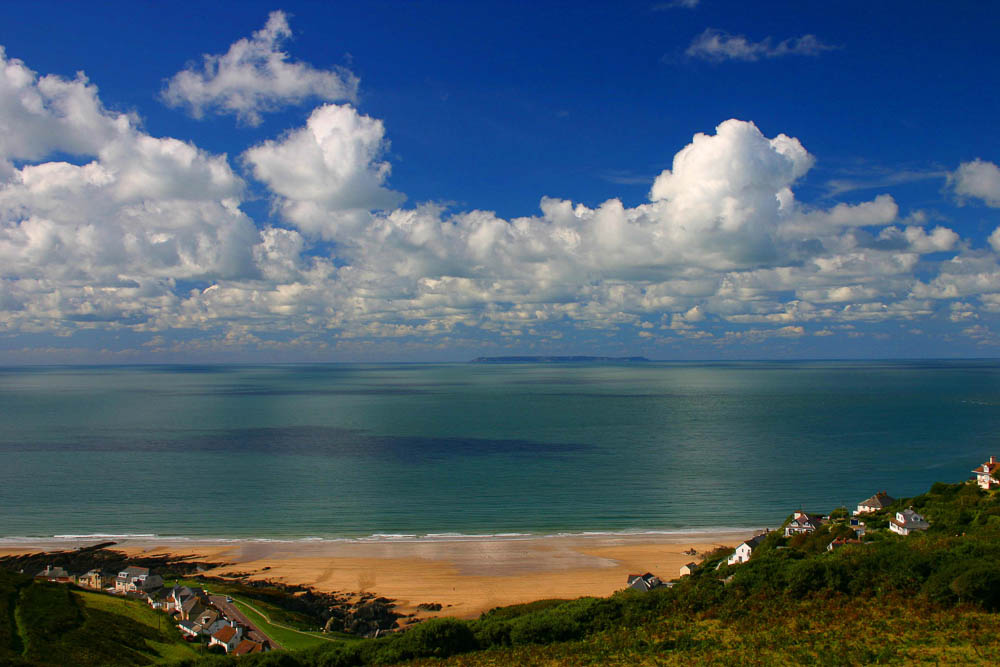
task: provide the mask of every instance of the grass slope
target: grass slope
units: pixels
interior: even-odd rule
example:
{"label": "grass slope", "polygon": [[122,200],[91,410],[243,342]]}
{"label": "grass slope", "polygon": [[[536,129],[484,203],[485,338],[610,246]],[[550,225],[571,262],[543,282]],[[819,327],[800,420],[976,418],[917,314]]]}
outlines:
{"label": "grass slope", "polygon": [[694,574],[671,588],[643,594],[629,590],[606,598],[540,602],[495,610],[474,621],[431,620],[398,635],[289,653],[249,657],[241,664],[322,667],[345,667],[413,661],[422,664],[480,665],[729,664],[908,664],[924,662],[983,664],[1000,651],[1000,492],[985,492],[970,484],[935,484],[927,494],[903,500],[867,521],[870,529],[883,528],[895,511],[912,506],[931,520],[931,530],[904,538],[882,530],[869,530],[865,543],[848,545],[831,552],[825,549],[834,537],[853,535],[844,513],[814,534],[786,538],[776,531],[764,541],[747,564],[725,566],[726,550],[709,555]]}
{"label": "grass slope", "polygon": [[66,665],[93,666],[142,665],[175,661],[198,656],[194,650],[180,638],[179,634],[166,617],[161,618],[144,603],[75,590],[72,586],[36,581],[27,576],[0,571],[0,665]]}

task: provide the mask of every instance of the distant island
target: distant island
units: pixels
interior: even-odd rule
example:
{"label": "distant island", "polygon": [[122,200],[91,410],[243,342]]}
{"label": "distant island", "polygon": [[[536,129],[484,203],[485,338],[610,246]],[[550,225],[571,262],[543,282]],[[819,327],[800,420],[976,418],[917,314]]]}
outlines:
{"label": "distant island", "polygon": [[498,356],[496,357],[478,357],[472,360],[471,363],[499,364],[522,363],[581,363],[604,362],[650,362],[647,358],[639,356],[618,357],[600,356]]}

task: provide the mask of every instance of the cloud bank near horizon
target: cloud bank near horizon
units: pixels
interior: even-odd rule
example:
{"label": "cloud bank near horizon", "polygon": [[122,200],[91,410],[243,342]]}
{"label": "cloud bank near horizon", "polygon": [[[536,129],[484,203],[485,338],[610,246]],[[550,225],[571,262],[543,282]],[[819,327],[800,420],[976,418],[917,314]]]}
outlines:
{"label": "cloud bank near horizon", "polygon": [[[727,347],[808,336],[854,335],[866,323],[936,319],[954,323],[955,332],[988,345],[997,339],[979,317],[1000,311],[1000,228],[979,248],[945,225],[929,226],[918,210],[903,216],[891,194],[823,208],[799,202],[794,190],[816,161],[799,140],[782,134],[768,139],[753,122],[729,118],[709,133],[696,133],[651,184],[647,202],[630,208],[614,198],[593,208],[549,195],[540,197],[540,213],[506,220],[484,209],[455,212],[432,202],[403,206],[405,195],[391,189],[386,127],[348,103],[326,103],[314,109],[304,125],[250,147],[232,160],[176,138],[150,136],[135,116],[108,111],[91,81],[38,74],[0,49],[0,294],[0,331],[9,336],[44,333],[70,337],[84,330],[136,332],[148,336],[150,352],[196,345],[204,351],[248,348],[351,349],[394,339],[418,348],[503,346],[521,341],[551,347],[567,336],[616,331],[644,344],[665,345],[687,340]],[[252,38],[236,41],[225,56],[206,56],[204,71],[185,70],[172,79],[166,98],[199,113],[213,109],[252,124],[275,106],[312,97],[340,102],[354,97],[357,79],[347,72],[321,72],[301,63],[290,63],[278,46],[290,33],[284,14],[275,13]],[[1000,207],[1000,169],[979,159],[959,165],[948,180],[955,197]],[[260,188],[272,203],[273,220],[253,220],[241,207]],[[200,332],[197,343],[170,337],[177,331]]]}

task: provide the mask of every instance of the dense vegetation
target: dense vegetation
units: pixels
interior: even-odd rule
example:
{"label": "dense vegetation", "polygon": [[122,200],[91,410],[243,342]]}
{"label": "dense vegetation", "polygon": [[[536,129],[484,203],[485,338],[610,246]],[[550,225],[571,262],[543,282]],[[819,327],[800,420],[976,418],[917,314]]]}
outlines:
{"label": "dense vegetation", "polygon": [[197,654],[182,640],[172,624],[162,621],[142,602],[80,592],[71,586],[34,580],[30,577],[0,570],[0,591],[5,603],[0,610],[0,665],[141,665],[193,657]]}
{"label": "dense vegetation", "polygon": [[[454,664],[520,664],[755,663],[854,664],[915,661],[984,662],[1000,648],[1000,498],[1000,493],[982,491],[972,484],[935,484],[927,494],[902,500],[868,521],[865,542],[826,551],[834,537],[854,537],[844,511],[832,513],[834,519],[815,533],[786,538],[778,531],[767,537],[746,565],[724,565],[728,550],[709,554],[695,573],[670,588],[647,593],[623,592],[610,597],[540,602],[495,610],[474,621],[432,620],[398,635],[288,654],[271,654],[244,659],[246,665],[350,666],[449,657]],[[911,505],[933,524],[928,532],[900,538],[884,529],[891,515]]]}
{"label": "dense vegetation", "polygon": [[[475,620],[437,619],[418,624],[407,631],[374,640],[338,642],[294,652],[278,652],[241,658],[239,664],[325,667],[396,663],[483,665],[534,664],[842,664],[937,662],[974,664],[993,661],[1000,644],[1000,492],[985,492],[970,484],[935,484],[926,494],[899,502],[867,520],[865,542],[827,551],[832,538],[854,536],[843,511],[832,513],[833,520],[814,533],[785,539],[778,530],[763,541],[748,564],[727,566],[725,549],[708,555],[694,574],[679,581],[674,587],[645,593],[627,591],[605,598],[542,601],[494,610]],[[0,637],[0,663],[6,655],[39,660],[39,646],[70,647],[66,634],[77,637],[77,650],[94,640],[94,656],[101,649],[95,635],[81,636],[82,629],[101,620],[66,592],[61,599],[53,590],[69,590],[45,584],[33,596],[11,590],[18,584],[0,578],[0,596],[7,600]],[[902,538],[884,530],[891,515],[911,505],[933,524],[929,531]],[[11,598],[21,616],[29,609],[50,609],[46,622],[25,635],[27,646],[19,645],[17,620],[11,618]],[[183,665],[233,664],[225,657],[193,655],[174,664]],[[125,647],[139,652],[135,638]]]}

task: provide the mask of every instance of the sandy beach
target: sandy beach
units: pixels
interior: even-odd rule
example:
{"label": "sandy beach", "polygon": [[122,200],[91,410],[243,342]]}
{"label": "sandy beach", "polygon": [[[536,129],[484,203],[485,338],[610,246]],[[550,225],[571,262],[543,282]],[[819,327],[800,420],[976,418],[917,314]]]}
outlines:
{"label": "sandy beach", "polygon": [[[366,592],[396,600],[401,612],[412,613],[420,603],[441,603],[441,615],[473,617],[490,608],[550,598],[570,599],[585,596],[606,596],[625,587],[627,575],[651,572],[666,580],[677,577],[680,566],[697,558],[683,552],[693,549],[701,554],[721,545],[733,546],[752,535],[752,531],[619,535],[578,535],[503,539],[487,538],[392,541],[197,541],[142,538],[122,540],[113,548],[135,555],[168,554],[230,564],[204,573],[210,575],[248,574],[252,578],[309,586],[324,592],[357,593]],[[95,542],[40,542],[0,546],[0,555],[74,548]]]}

